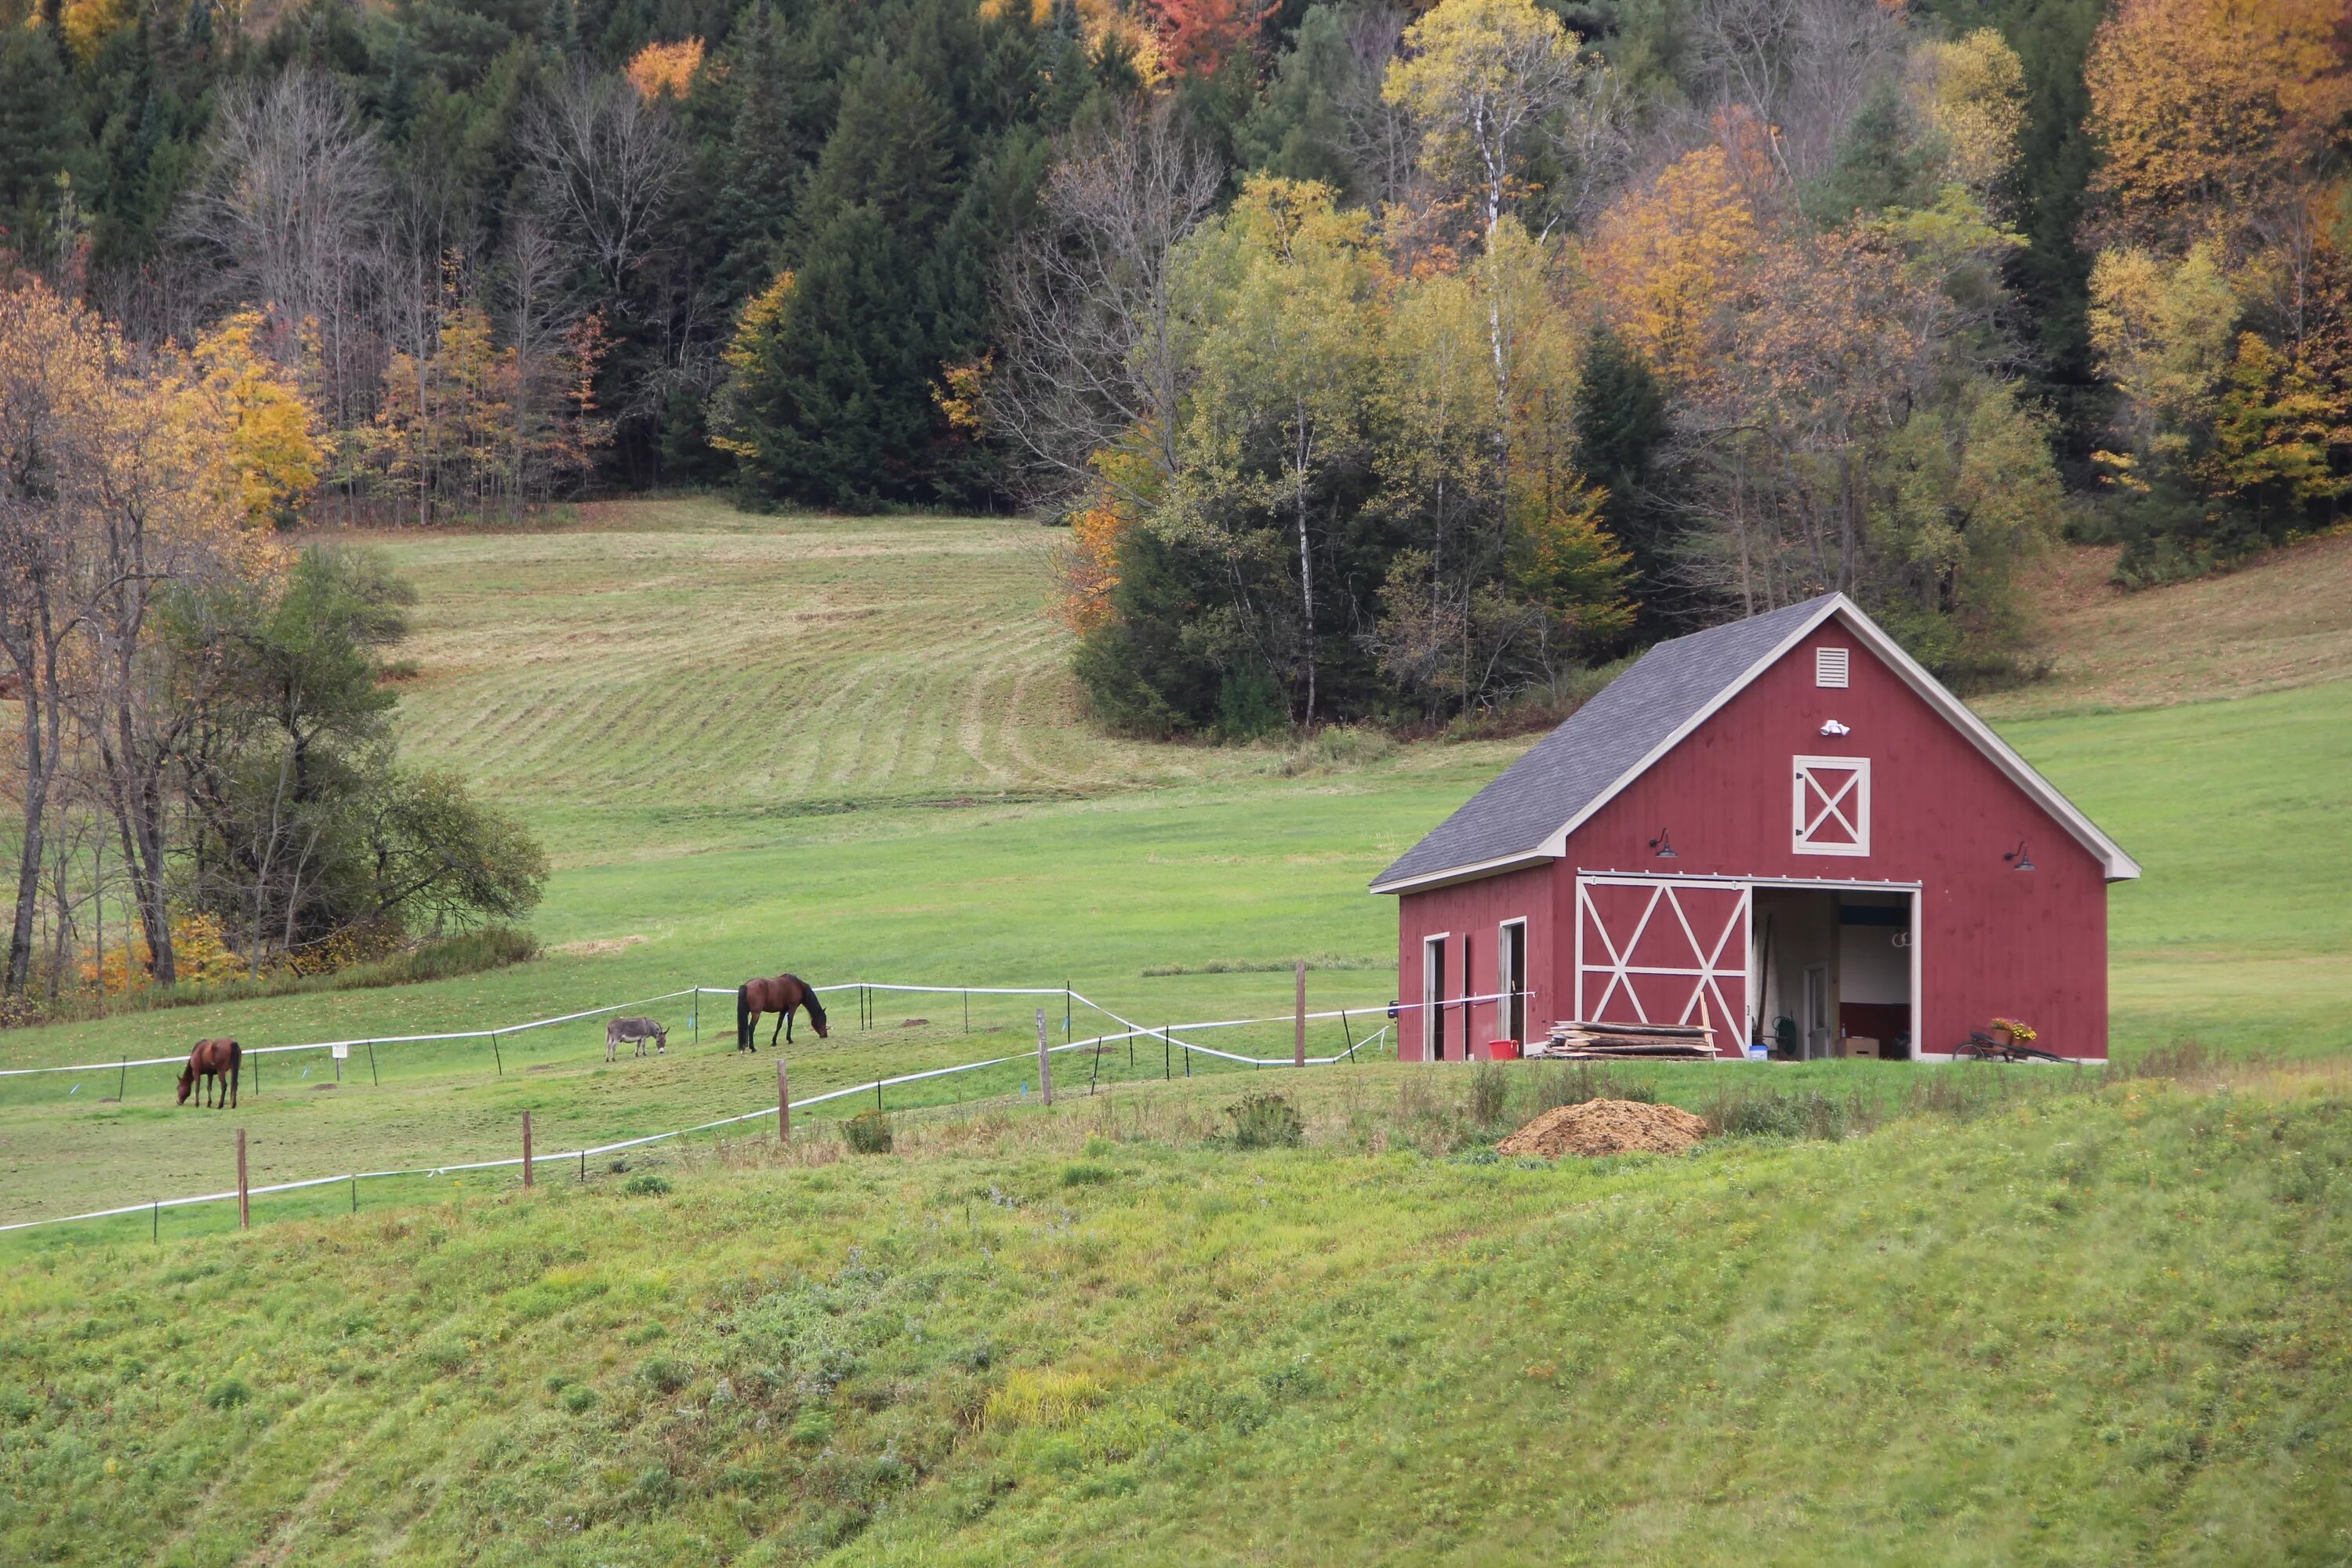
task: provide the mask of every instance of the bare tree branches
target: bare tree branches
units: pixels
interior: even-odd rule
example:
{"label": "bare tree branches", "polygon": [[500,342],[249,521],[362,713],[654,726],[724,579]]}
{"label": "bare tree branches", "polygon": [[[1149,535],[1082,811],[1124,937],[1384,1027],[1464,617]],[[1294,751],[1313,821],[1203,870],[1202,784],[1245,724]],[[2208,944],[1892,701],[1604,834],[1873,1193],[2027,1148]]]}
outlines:
{"label": "bare tree branches", "polygon": [[[1171,101],[1128,112],[1107,132],[1072,148],[1054,172],[1044,200],[1045,221],[1011,263],[998,300],[1005,337],[1002,361],[984,395],[989,422],[1024,452],[1039,491],[1062,495],[1099,481],[1129,501],[1139,500],[1142,486],[1163,484],[1178,471],[1175,426],[1186,372],[1174,287],[1178,247],[1213,207],[1224,176],[1217,158],[1189,133]],[[1132,462],[1102,461],[1105,451],[1122,455]]]}
{"label": "bare tree branches", "polygon": [[524,149],[560,219],[583,250],[612,300],[625,300],[627,280],[656,246],[661,217],[685,166],[685,151],[659,105],[646,101],[621,75],[581,70],[555,89],[527,125]]}
{"label": "bare tree branches", "polygon": [[308,320],[328,330],[345,320],[358,300],[372,261],[371,237],[381,221],[387,188],[376,138],[358,125],[345,92],[331,79],[297,68],[265,87],[235,93],[223,104],[210,144],[207,167],[176,218],[179,237],[207,250],[219,265],[215,286],[220,298],[258,304],[278,312],[281,327],[298,329]]}

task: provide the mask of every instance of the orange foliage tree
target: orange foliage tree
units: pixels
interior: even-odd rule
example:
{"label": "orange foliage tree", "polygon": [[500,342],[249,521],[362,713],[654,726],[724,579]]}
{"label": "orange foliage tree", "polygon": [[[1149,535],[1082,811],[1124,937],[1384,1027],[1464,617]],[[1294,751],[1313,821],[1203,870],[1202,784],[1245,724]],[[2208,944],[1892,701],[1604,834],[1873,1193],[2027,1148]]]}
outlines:
{"label": "orange foliage tree", "polygon": [[663,96],[685,99],[704,60],[705,41],[698,36],[669,43],[656,42],[646,45],[629,60],[625,74],[641,97],[649,100]]}
{"label": "orange foliage tree", "polygon": [[1267,0],[1153,0],[1161,62],[1174,75],[1212,75],[1255,37],[1273,6]]}

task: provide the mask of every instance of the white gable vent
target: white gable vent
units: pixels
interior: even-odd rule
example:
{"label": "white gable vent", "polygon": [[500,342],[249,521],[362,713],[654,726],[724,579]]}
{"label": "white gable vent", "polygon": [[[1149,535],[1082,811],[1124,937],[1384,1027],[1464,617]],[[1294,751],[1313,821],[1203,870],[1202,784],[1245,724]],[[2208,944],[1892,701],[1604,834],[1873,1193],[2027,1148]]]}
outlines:
{"label": "white gable vent", "polygon": [[1849,650],[1842,647],[1822,647],[1815,649],[1817,689],[1846,689],[1849,685]]}

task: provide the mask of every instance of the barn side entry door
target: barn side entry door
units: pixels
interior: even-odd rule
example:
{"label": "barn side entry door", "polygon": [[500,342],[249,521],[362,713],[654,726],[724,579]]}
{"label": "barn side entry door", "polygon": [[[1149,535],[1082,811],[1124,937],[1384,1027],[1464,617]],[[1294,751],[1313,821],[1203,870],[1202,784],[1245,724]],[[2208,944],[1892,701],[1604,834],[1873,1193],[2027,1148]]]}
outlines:
{"label": "barn side entry door", "polygon": [[1753,888],[1742,882],[1583,876],[1577,878],[1577,928],[1575,950],[1575,1016],[1582,1022],[1711,1026],[1719,1055],[1739,1057],[1750,1035],[1750,971]]}

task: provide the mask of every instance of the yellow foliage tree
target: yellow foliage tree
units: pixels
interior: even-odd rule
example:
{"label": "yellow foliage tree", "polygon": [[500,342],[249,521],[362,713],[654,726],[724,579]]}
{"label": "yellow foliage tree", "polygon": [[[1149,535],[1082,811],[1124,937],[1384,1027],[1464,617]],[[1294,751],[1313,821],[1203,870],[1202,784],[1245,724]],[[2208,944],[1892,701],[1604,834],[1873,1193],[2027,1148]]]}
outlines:
{"label": "yellow foliage tree", "polygon": [[1915,97],[1924,117],[1944,144],[1947,174],[1981,198],[1990,195],[2015,161],[2027,98],[2022,60],[1995,29],[1979,28],[1956,40],[1930,40],[1918,47],[1910,58]]}
{"label": "yellow foliage tree", "polygon": [[1404,110],[1421,127],[1423,164],[1478,203],[1481,234],[1492,236],[1516,187],[1523,188],[1523,171],[1543,121],[1567,100],[1579,78],[1576,40],[1555,16],[1527,0],[1444,0],[1405,30],[1405,53],[1388,68],[1382,89],[1385,100]]}
{"label": "yellow foliage tree", "polygon": [[444,313],[433,354],[422,358],[403,352],[392,354],[384,374],[384,395],[377,418],[376,438],[386,475],[397,486],[413,495],[417,521],[426,522],[451,507],[475,509],[517,500],[511,456],[515,441],[518,358],[513,349],[496,346],[488,315],[477,306],[461,303]]}
{"label": "yellow foliage tree", "polygon": [[2123,0],[2096,34],[2084,72],[2091,102],[2090,126],[2105,154],[2092,188],[2109,204],[2108,226],[2125,238],[2194,235],[2257,200],[2271,187],[2301,179],[2352,105],[2352,72],[2338,44],[2347,16],[2343,0]]}
{"label": "yellow foliage tree", "polygon": [[1761,232],[1727,152],[1710,145],[1685,155],[1662,172],[1647,189],[1628,196],[1605,213],[1585,260],[1625,337],[1663,377],[1687,388],[1707,379],[1720,314],[1729,306],[1761,243]]}
{"label": "yellow foliage tree", "polygon": [[2212,412],[2235,334],[2239,305],[2210,244],[2200,244],[2176,263],[2139,247],[2113,248],[2099,255],[2091,274],[2088,326],[2100,367],[2122,395],[2125,412],[2117,426],[2133,452],[2097,454],[2116,484],[2132,489],[2144,485],[2143,457],[2168,463],[2185,459]]}
{"label": "yellow foliage tree", "polygon": [[200,378],[193,391],[213,402],[215,416],[226,425],[225,458],[235,475],[247,519],[255,523],[280,525],[294,523],[317,484],[322,458],[318,419],[299,390],[256,345],[264,320],[258,311],[245,310],[198,338],[193,356]]}

